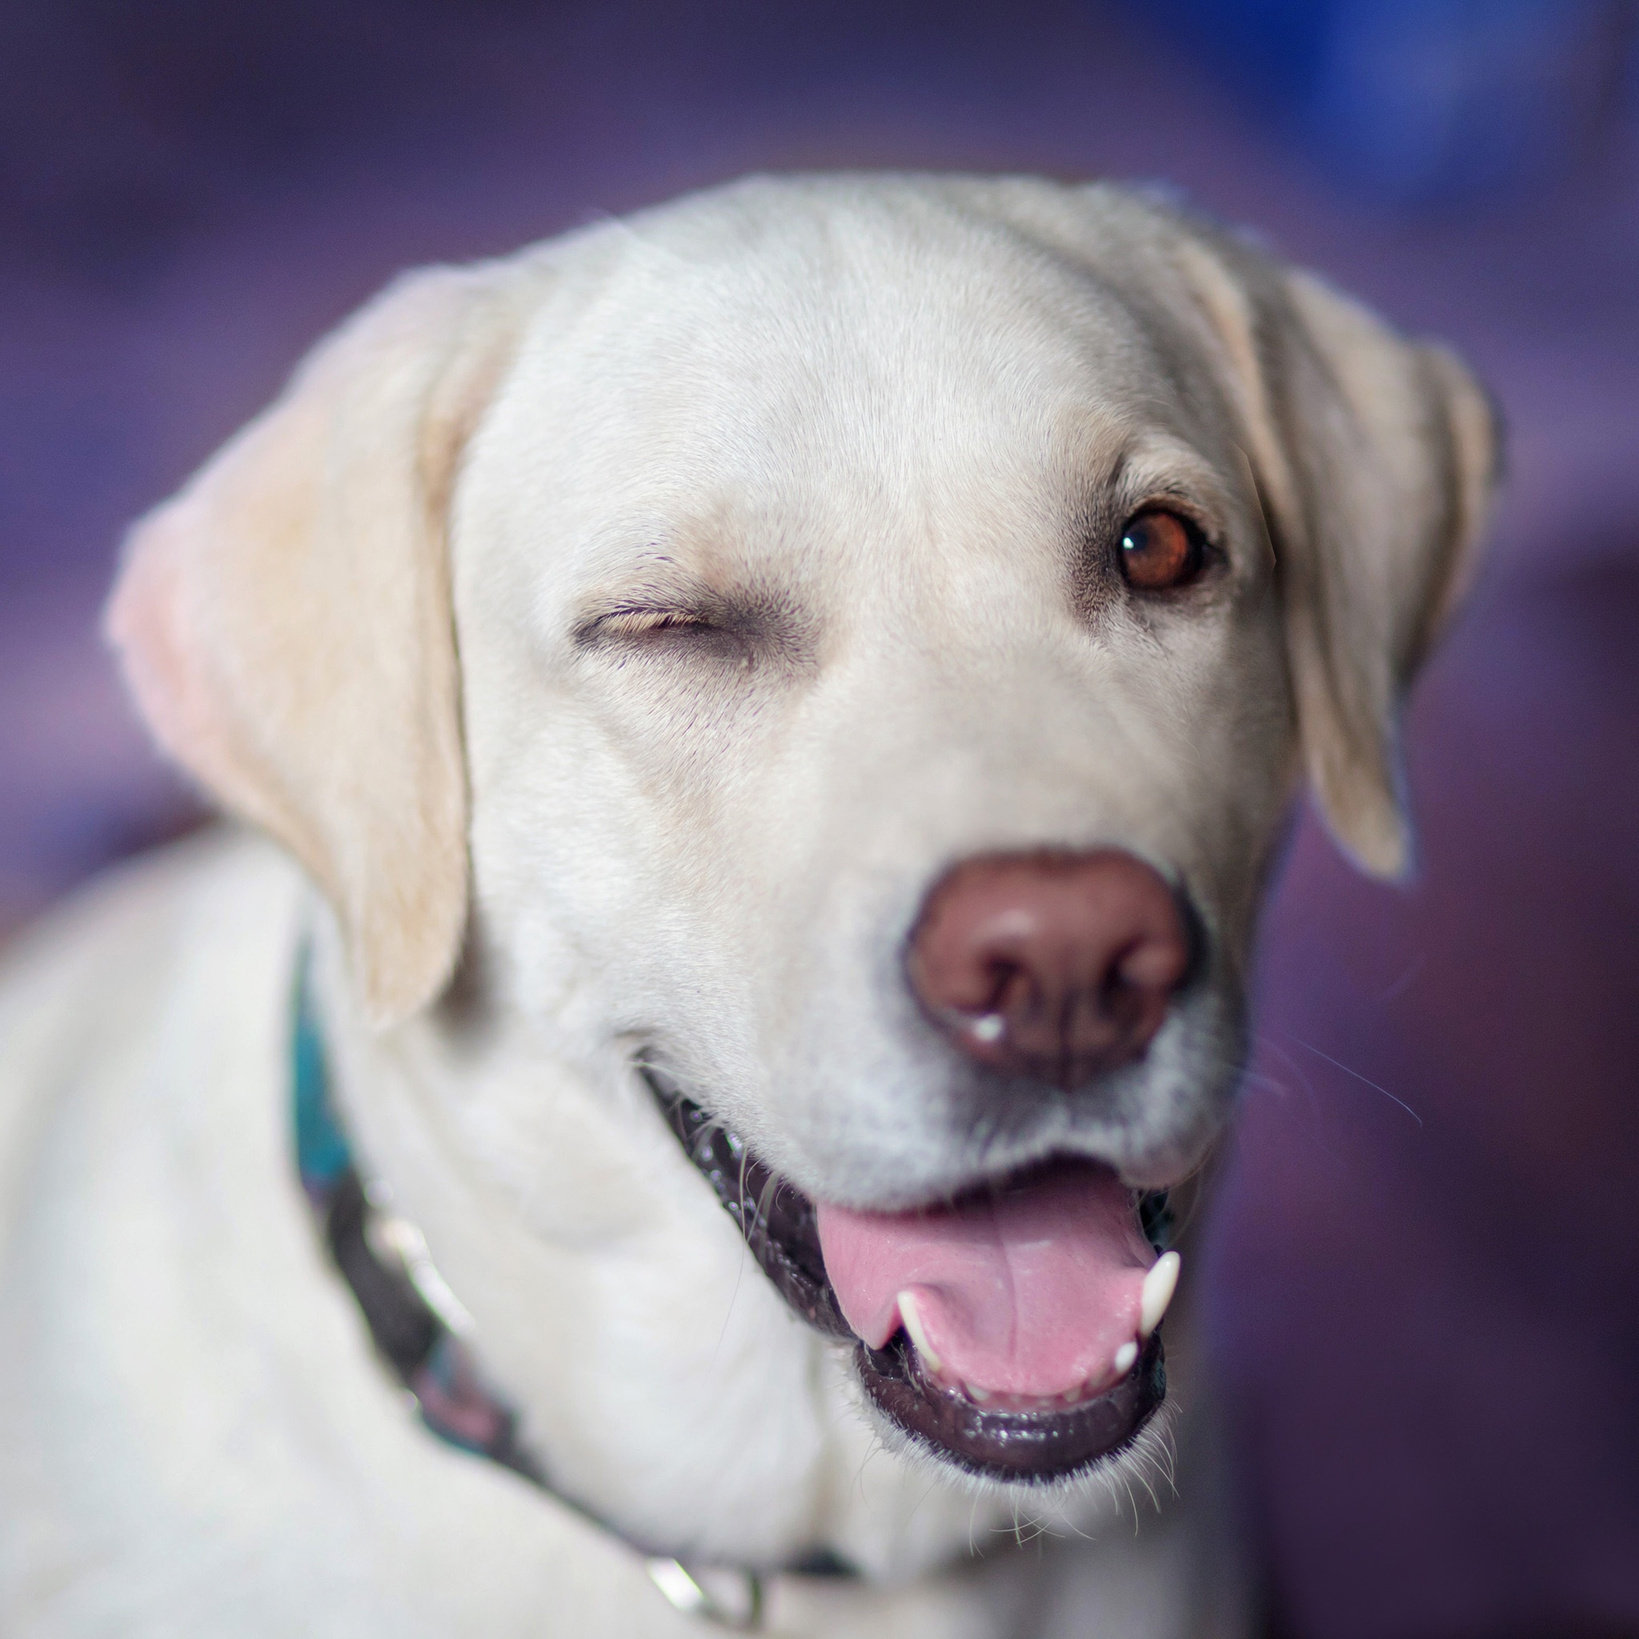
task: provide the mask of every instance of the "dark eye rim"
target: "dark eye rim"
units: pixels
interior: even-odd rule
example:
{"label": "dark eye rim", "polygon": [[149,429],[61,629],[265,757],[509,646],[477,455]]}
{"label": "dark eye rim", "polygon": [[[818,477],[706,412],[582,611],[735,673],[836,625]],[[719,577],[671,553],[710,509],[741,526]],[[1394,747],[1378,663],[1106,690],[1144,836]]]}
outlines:
{"label": "dark eye rim", "polygon": [[[1158,496],[1130,509],[1116,530],[1113,553],[1122,583],[1131,595],[1148,599],[1172,599],[1193,591],[1224,559],[1198,516],[1174,497]],[[1165,514],[1183,526],[1190,549],[1189,566],[1184,575],[1169,585],[1148,588],[1129,580],[1126,554],[1123,544],[1130,530],[1138,520],[1156,514]]]}

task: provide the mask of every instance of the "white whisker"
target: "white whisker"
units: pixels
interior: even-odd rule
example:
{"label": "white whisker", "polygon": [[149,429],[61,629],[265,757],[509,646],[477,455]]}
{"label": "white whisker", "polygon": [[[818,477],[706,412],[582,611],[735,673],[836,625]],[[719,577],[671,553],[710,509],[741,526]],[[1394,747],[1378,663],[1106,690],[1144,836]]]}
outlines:
{"label": "white whisker", "polygon": [[1380,1093],[1407,1113],[1421,1128],[1424,1124],[1423,1118],[1407,1103],[1379,1084],[1311,1044],[1289,1033],[1287,1038],[1342,1071],[1349,1076]]}

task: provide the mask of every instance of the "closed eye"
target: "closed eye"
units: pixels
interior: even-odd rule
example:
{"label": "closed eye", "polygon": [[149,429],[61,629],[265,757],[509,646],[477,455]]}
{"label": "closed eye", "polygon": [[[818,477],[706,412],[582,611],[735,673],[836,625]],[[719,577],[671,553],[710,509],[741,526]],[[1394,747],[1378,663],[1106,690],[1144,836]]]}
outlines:
{"label": "closed eye", "polygon": [[721,629],[696,612],[671,609],[627,608],[609,612],[595,620],[588,635],[615,638],[639,638],[668,633],[707,632]]}
{"label": "closed eye", "polygon": [[658,662],[714,664],[745,670],[767,662],[787,671],[800,667],[812,653],[814,623],[799,610],[777,595],[755,588],[730,592],[711,587],[636,586],[604,603],[587,608],[573,630],[576,647],[587,653],[604,652],[612,658],[651,656]]}
{"label": "closed eye", "polygon": [[741,622],[716,618],[696,608],[638,605],[622,605],[605,611],[584,622],[576,631],[577,644],[586,649],[607,648],[616,653],[648,653],[659,659],[665,656],[712,661],[740,668],[750,668],[754,654],[753,634],[745,630]]}

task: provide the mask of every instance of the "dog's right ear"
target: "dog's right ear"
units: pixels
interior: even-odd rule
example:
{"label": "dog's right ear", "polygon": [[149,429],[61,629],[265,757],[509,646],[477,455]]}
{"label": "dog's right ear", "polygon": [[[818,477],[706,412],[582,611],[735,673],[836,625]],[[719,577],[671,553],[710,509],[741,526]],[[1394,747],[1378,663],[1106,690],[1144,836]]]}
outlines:
{"label": "dog's right ear", "polygon": [[444,520],[462,450],[508,361],[521,320],[527,273],[499,266],[425,271],[402,278],[311,353],[278,401],[223,448],[181,493],[135,526],[107,613],[105,628],[156,739],[225,808],[270,832],[301,861],[328,897],[343,930],[361,999],[377,1025],[404,1018],[441,990],[458,955],[467,909],[466,789]]}

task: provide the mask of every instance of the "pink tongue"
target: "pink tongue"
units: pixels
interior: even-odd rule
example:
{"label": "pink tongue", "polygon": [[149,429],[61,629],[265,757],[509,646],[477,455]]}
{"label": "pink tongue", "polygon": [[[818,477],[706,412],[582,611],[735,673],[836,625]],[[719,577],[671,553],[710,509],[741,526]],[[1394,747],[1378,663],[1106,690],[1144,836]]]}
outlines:
{"label": "pink tongue", "polygon": [[860,1213],[820,1203],[818,1229],[825,1264],[846,1320],[869,1346],[880,1349],[902,1325],[900,1294],[910,1291],[925,1340],[939,1361],[938,1374],[987,1393],[1048,1397],[1099,1387],[1121,1375],[1116,1352],[1136,1338],[1143,1277],[1157,1257],[1140,1232],[1131,1193],[1109,1169],[1090,1163],[1064,1163],[995,1195],[980,1195],[952,1207],[905,1214]]}

